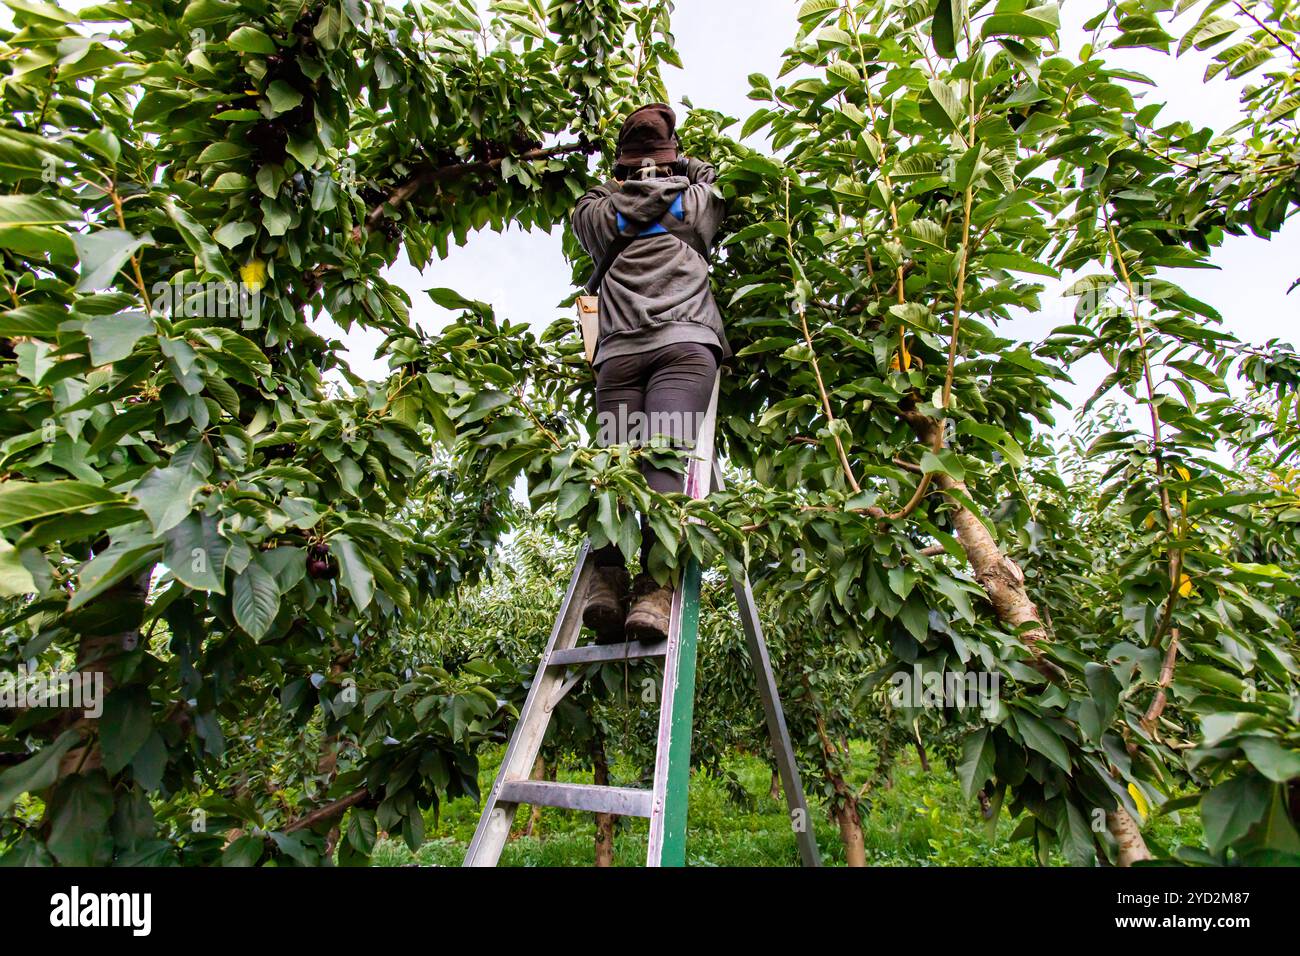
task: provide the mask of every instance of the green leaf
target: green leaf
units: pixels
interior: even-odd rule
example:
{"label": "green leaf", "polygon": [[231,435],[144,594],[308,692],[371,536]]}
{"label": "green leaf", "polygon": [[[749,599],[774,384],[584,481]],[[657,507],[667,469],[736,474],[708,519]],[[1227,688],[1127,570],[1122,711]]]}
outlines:
{"label": "green leaf", "polygon": [[75,730],[67,730],[51,743],[47,744],[32,756],[0,773],[0,813],[6,813],[20,795],[27,792],[38,793],[52,786],[57,779],[60,762],[65,754],[82,738]]}
{"label": "green leaf", "polygon": [[1206,842],[1211,852],[1220,855],[1231,845],[1245,836],[1253,826],[1262,820],[1269,803],[1271,785],[1263,777],[1252,772],[1224,782],[1210,790],[1201,801],[1201,811]]}
{"label": "green leaf", "polygon": [[1023,38],[1054,37],[1060,28],[1059,9],[1055,3],[1048,3],[1026,10],[1022,13],[994,13],[985,20],[981,33],[982,37],[1007,36]]}
{"label": "green leaf", "polygon": [[936,0],[932,21],[931,32],[934,48],[940,56],[951,59],[956,57],[953,0]]}
{"label": "green leaf", "polygon": [[61,201],[34,195],[0,195],[0,227],[16,227],[62,225],[76,221],[80,218],[76,210],[71,206]]}
{"label": "green leaf", "polygon": [[330,541],[331,551],[338,557],[341,582],[351,595],[358,610],[364,610],[369,604],[374,594],[374,578],[362,555],[361,551],[352,539],[343,535],[335,535]]}
{"label": "green leaf", "polygon": [[51,260],[61,263],[70,262],[75,259],[75,247],[68,235],[54,228],[37,226],[15,227],[0,226],[0,249],[6,249],[18,254],[40,260],[48,254]]}
{"label": "green leaf", "polygon": [[159,558],[161,548],[147,541],[142,543],[138,536],[127,532],[121,541],[113,540],[108,548],[85,563],[78,571],[78,587],[67,604],[70,611],[80,608],[132,575],[142,571]]}
{"label": "green leaf", "polygon": [[1122,688],[1110,667],[1090,661],[1085,667],[1085,679],[1090,695],[1080,702],[1079,723],[1087,737],[1095,742],[1099,742],[1113,720]]}
{"label": "green leaf", "polygon": [[0,528],[37,520],[53,515],[83,510],[95,506],[120,503],[125,500],[121,495],[98,486],[72,480],[63,480],[43,482],[26,482],[12,480],[0,483]]}
{"label": "green leaf", "polygon": [[313,36],[323,49],[332,50],[336,48],[344,28],[344,23],[341,11],[337,7],[331,6],[322,7],[321,13],[312,32]]}
{"label": "green leaf", "polygon": [[586,485],[570,483],[565,485],[560,489],[556,502],[556,521],[566,521],[577,515],[590,499],[592,489]]}
{"label": "green leaf", "polygon": [[1277,783],[1288,783],[1300,777],[1300,753],[1285,748],[1275,739],[1266,737],[1252,736],[1241,739],[1240,746],[1247,757],[1259,772],[1269,779]]}
{"label": "green leaf", "polygon": [[958,481],[962,481],[965,476],[965,471],[958,456],[950,449],[943,449],[937,454],[927,449],[923,454],[919,464],[924,473],[943,473]]}
{"label": "green leaf", "polygon": [[764,338],[745,347],[735,354],[738,358],[780,349],[784,350],[795,343],[795,339],[787,336],[775,336]]}
{"label": "green leaf", "polygon": [[113,133],[106,129],[92,131],[83,137],[83,144],[110,162],[115,167],[121,156],[121,146],[119,141]]}
{"label": "green leaf", "polygon": [[449,288],[440,287],[425,290],[426,294],[438,305],[449,310],[468,310],[478,312],[491,311],[490,307],[485,303],[469,299],[454,290]]}
{"label": "green leaf", "polygon": [[20,337],[29,337],[49,339],[55,338],[59,325],[70,316],[64,309],[50,305],[29,305],[15,308],[0,314],[0,336],[13,338]]}
{"label": "green leaf", "polygon": [[1027,747],[1045,756],[1068,774],[1071,768],[1069,753],[1062,739],[1047,722],[1022,710],[1016,710],[1013,715],[1016,727],[1019,731]]}
{"label": "green leaf", "polygon": [[210,164],[222,162],[229,162],[245,158],[250,154],[250,148],[244,145],[227,141],[221,141],[212,144],[204,149],[196,161],[201,164]]}
{"label": "green leaf", "polygon": [[280,591],[274,578],[258,561],[254,558],[234,580],[231,598],[235,618],[240,627],[255,640],[259,640],[266,635],[278,614],[280,603]]}
{"label": "green leaf", "polygon": [[930,94],[942,109],[952,128],[957,129],[964,113],[956,91],[947,83],[939,79],[935,78],[929,81],[928,88]]}
{"label": "green leaf", "polygon": [[210,187],[213,192],[222,193],[242,193],[250,190],[254,185],[253,181],[241,173],[228,171],[221,174]]}
{"label": "green leaf", "polygon": [[1028,256],[1012,253],[996,252],[984,253],[978,261],[987,267],[1023,272],[1054,278],[1059,278],[1059,272],[1048,265],[1040,262]]}
{"label": "green leaf", "polygon": [[91,364],[96,367],[112,364],[128,357],[139,340],[154,331],[154,321],[148,314],[140,311],[132,311],[105,316],[99,316],[84,320],[83,330],[89,340]]}
{"label": "green leaf", "polygon": [[21,552],[6,540],[0,537],[0,597],[13,597],[35,593],[39,589],[30,570],[25,566],[21,558]]}
{"label": "green leaf", "polygon": [[164,209],[189,249],[193,252],[203,271],[228,282],[234,281],[219,247],[207,230],[169,198],[164,204]]}
{"label": "green leaf", "polygon": [[862,82],[861,75],[855,66],[846,60],[839,59],[828,65],[828,74],[838,79],[847,87],[861,86]]}
{"label": "green leaf", "polygon": [[306,169],[312,169],[316,164],[320,155],[317,143],[314,138],[298,139],[290,139],[285,150]]}
{"label": "green leaf", "polygon": [[265,844],[262,837],[249,834],[245,834],[229,844],[222,853],[221,863],[222,867],[251,867],[256,865],[262,854]]}
{"label": "green leaf", "polygon": [[229,544],[217,531],[218,519],[214,516],[191,513],[166,533],[163,556],[163,562],[178,581],[193,589],[224,593],[224,577]]}
{"label": "green leaf", "polygon": [[151,234],[147,233],[137,237],[122,229],[112,228],[72,236],[80,264],[81,277],[76,286],[77,292],[88,292],[112,287],[116,276],[122,267],[138,249],[154,244]]}
{"label": "green leaf", "polygon": [[797,12],[797,19],[809,28],[821,22],[829,12],[839,9],[840,5],[838,0],[805,0]]}
{"label": "green leaf", "polygon": [[1083,814],[1073,801],[1066,801],[1067,827],[1062,837],[1061,851],[1071,866],[1091,866],[1096,864],[1096,845],[1093,834]]}
{"label": "green leaf", "polygon": [[301,105],[303,99],[302,94],[285,81],[281,80],[276,80],[271,83],[266,92],[267,97],[273,111],[277,114],[284,113]]}
{"label": "green leaf", "polygon": [[899,611],[898,618],[912,636],[919,642],[923,642],[927,639],[929,631],[929,611],[927,605],[919,598],[918,594],[913,593]]}
{"label": "green leaf", "polygon": [[45,845],[62,866],[104,866],[111,860],[113,843],[108,824],[113,812],[113,791],[103,770],[88,774],[76,774],[64,778],[55,789],[49,806],[50,833]]}
{"label": "green leaf", "polygon": [[213,451],[203,442],[199,442],[183,453],[177,454],[166,468],[153,468],[132,488],[131,495],[139,501],[153,528],[155,534],[160,535],[174,527],[192,510],[192,501],[195,495],[206,483],[213,465]]}
{"label": "green leaf", "polygon": [[285,595],[295,587],[305,577],[307,553],[305,549],[286,545],[282,545],[260,553],[259,558],[275,579],[281,595]]}
{"label": "green leaf", "polygon": [[973,799],[978,790],[994,775],[995,748],[987,727],[977,732],[964,738],[962,745],[962,756],[957,768],[958,777],[964,794],[968,799]]}
{"label": "green leaf", "polygon": [[974,623],[975,617],[970,601],[970,591],[975,590],[972,585],[967,585],[955,578],[941,574],[934,581],[935,588],[951,602],[963,619],[970,623]]}
{"label": "green leaf", "polygon": [[41,19],[63,24],[74,23],[79,19],[77,15],[61,9],[57,5],[39,0],[5,0],[5,4],[12,9]]}
{"label": "green leaf", "polygon": [[110,775],[115,775],[131,762],[153,732],[150,696],[146,688],[138,686],[115,689],[105,698],[103,712],[99,722],[101,751],[105,768]]}
{"label": "green leaf", "polygon": [[372,853],[377,836],[377,827],[373,811],[358,808],[354,808],[350,813],[349,822],[347,830],[347,839],[356,850],[364,855],[368,856]]}
{"label": "green leaf", "polygon": [[227,248],[233,248],[239,245],[242,241],[255,233],[257,228],[251,223],[242,221],[232,221],[221,226],[214,232],[213,237],[218,243]]}
{"label": "green leaf", "polygon": [[260,54],[276,54],[277,47],[273,40],[259,29],[249,26],[244,26],[235,30],[230,36],[227,42],[232,49],[240,52]]}
{"label": "green leaf", "polygon": [[168,759],[168,750],[163,737],[155,730],[138,750],[131,764],[132,776],[139,786],[149,792],[157,791],[161,786]]}
{"label": "green leaf", "polygon": [[1002,452],[1015,468],[1023,468],[1026,463],[1025,453],[1009,434],[997,426],[966,419],[959,421],[957,428],[958,434],[971,434]]}

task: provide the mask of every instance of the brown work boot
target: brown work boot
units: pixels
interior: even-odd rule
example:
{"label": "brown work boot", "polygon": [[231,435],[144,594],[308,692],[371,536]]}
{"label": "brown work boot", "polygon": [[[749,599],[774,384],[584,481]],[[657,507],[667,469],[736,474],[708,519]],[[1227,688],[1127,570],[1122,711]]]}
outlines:
{"label": "brown work boot", "polygon": [[596,632],[598,645],[624,642],[624,624],[629,602],[629,575],[626,567],[616,566],[598,567],[597,567],[588,587],[583,614],[584,625]]}
{"label": "brown work boot", "polygon": [[627,639],[654,642],[668,638],[668,634],[673,592],[672,588],[658,585],[652,577],[644,573],[638,575],[633,583],[632,594],[632,608],[626,619],[625,628]]}

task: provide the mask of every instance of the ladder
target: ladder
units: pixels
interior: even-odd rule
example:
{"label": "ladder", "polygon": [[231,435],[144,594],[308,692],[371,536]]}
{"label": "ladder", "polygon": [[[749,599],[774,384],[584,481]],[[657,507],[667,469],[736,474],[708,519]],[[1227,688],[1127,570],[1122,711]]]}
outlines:
{"label": "ladder", "polygon": [[[589,542],[584,542],[544,653],[464,861],[465,866],[494,866],[501,855],[520,803],[650,819],[647,866],[684,866],[701,569],[693,558],[688,561],[673,596],[668,638],[662,641],[578,646],[586,591],[594,573]],[[572,784],[529,779],[555,707],[583,678],[587,665],[658,657],[664,660],[654,777],[652,789]],[[778,769],[803,866],[819,866],[819,854],[771,664],[748,577],[742,576],[731,580]],[[713,457],[718,389],[717,382],[687,470],[685,492],[696,499],[708,496],[711,481],[723,487],[722,473]]]}

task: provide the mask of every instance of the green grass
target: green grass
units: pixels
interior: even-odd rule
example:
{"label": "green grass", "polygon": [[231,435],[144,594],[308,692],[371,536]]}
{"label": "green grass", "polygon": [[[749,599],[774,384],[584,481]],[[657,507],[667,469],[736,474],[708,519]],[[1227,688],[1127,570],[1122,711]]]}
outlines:
{"label": "green grass", "polygon": [[[1030,843],[1008,839],[1015,825],[1003,811],[992,840],[976,806],[964,799],[954,776],[942,765],[924,773],[915,758],[896,765],[893,789],[874,791],[864,824],[864,839],[869,866],[1030,866],[1036,864]],[[797,866],[799,861],[783,798],[769,798],[769,767],[756,758],[736,756],[724,768],[738,779],[746,794],[740,803],[722,778],[695,773],[691,780],[687,863],[696,866]],[[593,818],[589,814],[545,808],[532,836],[509,841],[499,864],[503,866],[590,866],[593,859]],[[429,814],[427,842],[413,855],[403,843],[380,839],[373,857],[374,865],[460,866],[479,817],[479,806],[464,797],[444,805],[436,823]],[[620,866],[643,866],[646,849],[647,820],[621,818],[615,838],[615,863]],[[1181,822],[1159,817],[1151,826],[1147,837],[1165,845],[1200,842],[1199,819],[1184,813]],[[824,807],[813,803],[811,813],[824,865],[844,865],[844,853],[837,828],[827,818]],[[502,753],[499,749],[485,753],[480,773],[481,791],[490,789]],[[854,745],[855,769],[866,769],[871,759],[869,746]],[[560,780],[590,783],[589,777],[561,770]],[[528,807],[517,814],[516,830],[527,820]],[[629,784],[614,769],[615,784]]]}

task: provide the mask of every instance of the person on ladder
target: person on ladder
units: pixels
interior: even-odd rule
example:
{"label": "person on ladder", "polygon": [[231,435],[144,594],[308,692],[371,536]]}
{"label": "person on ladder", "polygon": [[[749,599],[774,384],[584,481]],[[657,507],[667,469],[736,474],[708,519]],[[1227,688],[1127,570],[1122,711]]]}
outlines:
{"label": "person on ladder", "polygon": [[[654,102],[628,114],[620,131],[613,179],[588,191],[577,203],[570,220],[583,249],[606,270],[599,284],[599,330],[593,363],[596,373],[596,403],[602,441],[643,445],[659,434],[677,448],[690,448],[706,413],[719,365],[732,355],[709,283],[709,254],[725,208],[713,184],[717,174],[712,164],[680,155],[675,116],[670,106]],[[630,583],[626,556],[613,543],[594,552],[595,573],[584,608],[584,624],[596,632],[598,644],[627,640],[656,641],[667,637],[673,589],[657,584],[647,569],[653,538],[647,519],[642,515],[641,573]],[[683,491],[680,473],[647,465],[642,468],[650,487],[660,492]],[[611,250],[615,259],[602,261]],[[641,424],[649,434],[637,434]]]}

